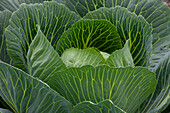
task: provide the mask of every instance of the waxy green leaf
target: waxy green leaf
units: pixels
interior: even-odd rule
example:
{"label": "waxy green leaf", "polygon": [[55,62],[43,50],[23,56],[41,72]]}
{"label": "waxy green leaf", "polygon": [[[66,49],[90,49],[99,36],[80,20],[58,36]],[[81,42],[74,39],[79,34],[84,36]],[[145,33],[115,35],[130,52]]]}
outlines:
{"label": "waxy green leaf", "polygon": [[0,60],[5,62],[10,63],[11,60],[7,54],[6,45],[6,39],[4,35],[5,28],[7,27],[9,23],[9,19],[10,19],[12,13],[10,11],[6,10],[1,12],[0,10]]}
{"label": "waxy green leaf", "polygon": [[40,4],[32,4],[28,5],[26,4],[22,4],[19,9],[15,12],[13,14],[10,20],[8,28],[6,30],[5,35],[7,39],[6,44],[7,42],[7,51],[9,55],[14,62],[14,66],[15,66],[25,71],[29,70],[28,69],[27,62],[27,53],[30,45],[37,33],[36,25],[38,25],[39,26],[41,30],[54,48],[62,33],[70,27],[74,23],[81,18],[72,12],[63,5],[56,2],[47,2],[47,1]]}
{"label": "waxy green leaf", "polygon": [[57,1],[57,2],[65,4],[69,9],[77,13],[78,14],[82,17],[84,16],[91,11],[95,10],[101,7],[114,7],[118,5],[123,7],[127,7],[127,5],[133,5],[140,0],[62,0],[62,3],[61,0],[55,0],[53,1]]}
{"label": "waxy green leaf", "polygon": [[29,4],[38,3],[42,3],[44,1],[52,1],[50,0],[1,0],[0,3],[0,11],[7,10],[11,11],[12,12],[13,12],[18,9],[21,4],[24,3]]}
{"label": "waxy green leaf", "polygon": [[97,104],[87,101],[83,102],[80,103],[75,106],[74,107],[72,113],[126,113],[121,109],[117,107],[117,106],[112,103],[112,101],[108,100],[104,101],[102,101]]}
{"label": "waxy green leaf", "polygon": [[53,113],[55,112],[60,113],[65,112],[70,113],[72,109],[72,105],[66,100],[56,92],[54,90],[50,89],[50,87],[41,81],[35,78],[34,78],[22,71],[2,62],[0,62],[0,95],[8,104],[11,107],[14,112],[21,113],[40,113],[44,112]]}
{"label": "waxy green leaf", "polygon": [[50,43],[41,31],[40,28],[37,33],[37,34],[34,39],[30,45],[27,56],[28,62],[28,67],[29,71],[28,71],[30,75],[38,78],[43,81],[47,81],[50,76],[55,72],[63,70],[66,68],[59,55],[58,54],[51,45]]}
{"label": "waxy green leaf", "polygon": [[103,56],[101,55],[99,51],[98,51],[93,48],[81,49],[75,48],[72,48],[65,50],[61,57],[62,61],[64,62],[67,67],[81,67],[85,65],[88,65],[97,66],[101,64],[104,64],[105,60]]}
{"label": "waxy green leaf", "polygon": [[158,66],[153,69],[153,70],[156,74],[156,78],[158,82],[157,86],[156,87],[156,88],[152,94],[143,104],[140,109],[139,112],[147,112],[154,113],[161,112],[167,107],[170,105],[170,52],[168,52],[162,59]]}
{"label": "waxy green leaf", "polygon": [[[156,66],[160,64],[159,63],[168,51],[170,51],[170,15],[170,9],[166,3],[162,2],[162,0],[137,0],[138,2],[135,6],[135,4],[128,7],[129,10],[136,13],[138,15],[142,15],[150,25],[153,29],[152,31],[153,39],[152,43],[153,47],[152,48],[151,65],[152,69]],[[168,47],[169,45],[169,49]]]}
{"label": "waxy green leaf", "polygon": [[64,71],[55,73],[47,83],[49,84],[51,88],[52,88],[67,99],[74,105],[84,101],[90,101],[94,103],[98,103],[105,100],[110,100],[117,106],[122,109],[126,112],[131,113],[135,112],[144,101],[155,89],[157,83],[155,73],[151,72],[147,68],[139,67],[134,68],[130,67],[122,68],[112,68],[108,66],[100,66],[93,68],[95,67],[89,66],[83,66],[85,67],[77,68],[71,68]]}
{"label": "waxy green leaf", "polygon": [[72,26],[72,27],[65,32],[63,33],[61,37],[57,43],[56,49],[59,54],[61,55],[64,51],[66,49],[74,47],[75,48],[84,49],[92,47],[94,47],[100,50],[101,51],[111,53],[116,50],[122,48],[121,40],[118,34],[115,26],[110,22],[106,20],[81,20],[77,22]]}
{"label": "waxy green leaf", "polygon": [[129,40],[128,40],[125,45],[124,48],[123,48],[119,50],[117,50],[110,55],[106,61],[106,64],[112,67],[125,67],[130,66],[134,67],[133,59],[129,49]]}

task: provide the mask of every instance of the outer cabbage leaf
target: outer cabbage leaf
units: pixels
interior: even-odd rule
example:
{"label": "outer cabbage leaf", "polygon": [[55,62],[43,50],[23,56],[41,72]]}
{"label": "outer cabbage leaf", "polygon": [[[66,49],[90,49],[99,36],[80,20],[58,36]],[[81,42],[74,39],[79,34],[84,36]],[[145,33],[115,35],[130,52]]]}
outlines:
{"label": "outer cabbage leaf", "polygon": [[14,112],[21,113],[36,113],[45,112],[52,113],[56,112],[60,113],[65,112],[70,113],[72,109],[72,105],[66,100],[56,92],[53,90],[48,86],[46,84],[39,80],[34,78],[22,71],[2,62],[0,64],[0,95],[5,101],[11,107]]}
{"label": "outer cabbage leaf", "polygon": [[1,60],[5,62],[10,63],[11,60],[10,59],[8,55],[7,54],[6,46],[6,42],[4,34],[5,29],[8,25],[9,24],[9,20],[11,16],[12,13],[10,11],[6,10],[1,12],[0,10],[0,60]]}
{"label": "outer cabbage leaf", "polygon": [[145,103],[142,105],[139,111],[140,112],[145,112],[143,113],[148,112],[153,113],[162,112],[170,103],[170,52],[168,52],[162,59],[158,66],[153,69],[153,70],[156,74],[156,78],[158,82],[157,86],[155,90]]}
{"label": "outer cabbage leaf", "polygon": [[15,12],[13,14],[10,20],[8,28],[6,30],[5,35],[7,39],[6,44],[7,42],[7,51],[9,55],[14,62],[14,66],[18,67],[23,70],[28,70],[27,63],[27,57],[26,57],[29,46],[32,41],[37,33],[36,25],[40,26],[41,31],[43,32],[54,48],[56,43],[60,37],[61,34],[66,30],[75,22],[81,18],[72,12],[63,5],[59,4],[55,2],[49,2],[45,1],[47,2],[43,2],[43,4],[29,4],[31,5],[22,4],[20,8]]}
{"label": "outer cabbage leaf", "polygon": [[140,1],[138,0],[63,0],[63,2],[62,2],[59,0],[54,0],[52,1],[56,1],[64,4],[71,10],[75,12],[81,16],[81,17],[85,16],[88,12],[95,10],[101,7],[114,7],[118,5],[124,6],[129,5],[127,4],[131,2],[130,1],[134,4],[135,1],[138,2],[136,1]]}
{"label": "outer cabbage leaf", "polygon": [[170,9],[169,9],[167,4],[163,2],[161,1],[163,0],[141,0],[140,2],[133,6],[132,5],[128,7],[129,10],[134,12],[138,15],[142,15],[146,20],[152,26],[153,30],[152,32],[153,36],[153,46],[152,53],[153,53],[151,57],[151,63],[150,65],[151,69],[158,66],[165,54],[169,52],[167,51],[170,51],[170,15]]}
{"label": "outer cabbage leaf", "polygon": [[27,62],[28,64],[29,74],[32,76],[36,77],[45,82],[46,81],[47,81],[54,72],[60,71],[65,69],[66,68],[59,55],[58,54],[51,45],[50,43],[41,31],[40,28],[37,33],[37,34],[34,39],[30,45],[27,56],[28,62]]}
{"label": "outer cabbage leaf", "polygon": [[100,50],[101,51],[111,53],[116,50],[122,48],[121,40],[118,34],[115,26],[108,21],[106,20],[81,20],[73,24],[73,25],[70,29],[63,33],[61,37],[57,43],[56,49],[59,54],[61,55],[64,51],[66,49],[73,47],[81,49],[85,49],[90,47],[94,47]]}
{"label": "outer cabbage leaf", "polygon": [[170,51],[170,15],[170,10],[167,5],[167,4],[162,2],[162,0],[142,0],[141,2],[134,7],[129,7],[129,10],[134,11],[137,15],[141,15],[149,22],[153,29],[153,33],[152,31],[153,37],[153,46],[151,60],[150,68],[151,70],[158,66],[163,59],[166,54]]}
{"label": "outer cabbage leaf", "polygon": [[117,107],[117,106],[112,103],[112,101],[108,100],[104,101],[102,101],[97,104],[87,101],[82,102],[78,104],[75,106],[74,107],[72,113],[126,113],[121,109]]}
{"label": "outer cabbage leaf", "polygon": [[94,48],[81,49],[75,48],[71,48],[66,50],[65,50],[61,57],[62,61],[64,62],[67,67],[81,67],[85,65],[88,65],[97,66],[101,64],[104,64],[105,63],[105,59],[104,58],[100,53],[99,51],[98,51]]}
{"label": "outer cabbage leaf", "polygon": [[84,101],[91,101],[94,103],[98,103],[101,101],[106,100],[110,100],[117,106],[122,109],[126,112],[131,113],[135,112],[143,102],[154,90],[157,83],[155,73],[154,73],[150,71],[146,68],[139,67],[133,68],[129,67],[123,68],[112,68],[108,66],[99,66],[95,68],[91,66],[83,66],[85,67],[77,68],[72,68],[68,69],[65,71],[57,73],[54,74],[47,83],[60,94],[66,98],[74,105]]}
{"label": "outer cabbage leaf", "polygon": [[112,67],[125,67],[129,66],[134,67],[134,64],[132,56],[129,49],[129,41],[128,39],[125,45],[122,49],[118,50],[117,50],[114,52],[107,58],[106,63],[108,65]]}
{"label": "outer cabbage leaf", "polygon": [[18,9],[21,4],[24,3],[28,4],[35,3],[42,3],[44,1],[52,1],[50,0],[1,0],[0,3],[0,11],[7,10],[5,9],[12,11],[12,12]]}
{"label": "outer cabbage leaf", "polygon": [[112,8],[101,8],[97,10],[91,12],[87,14],[84,18],[87,19],[104,19],[108,20],[115,25],[121,38],[123,44],[125,44],[126,40],[130,39],[130,41],[129,45],[131,53],[133,57],[134,62],[136,66],[148,66],[149,64],[149,59],[151,55],[152,41],[152,34],[151,32],[152,30],[150,26],[145,20],[142,16],[137,16],[136,14],[132,13],[125,8],[117,6],[118,7]]}
{"label": "outer cabbage leaf", "polygon": [[[6,42],[5,38],[6,39],[4,35],[5,28],[7,27],[9,23],[9,19],[10,19],[12,13],[10,11],[6,10],[5,10],[1,12],[0,10],[0,60],[7,63],[11,63],[12,62],[8,55],[7,54],[6,46]],[[0,98],[0,106],[5,108],[9,108],[9,106],[5,103],[1,97]],[[4,112],[4,110],[1,110],[1,112]]]}

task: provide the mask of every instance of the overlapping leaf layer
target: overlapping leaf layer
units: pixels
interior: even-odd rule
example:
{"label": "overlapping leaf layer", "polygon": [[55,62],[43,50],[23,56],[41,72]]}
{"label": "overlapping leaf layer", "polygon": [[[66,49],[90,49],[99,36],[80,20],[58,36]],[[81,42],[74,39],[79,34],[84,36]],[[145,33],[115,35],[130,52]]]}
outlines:
{"label": "overlapping leaf layer", "polygon": [[7,50],[9,55],[12,59],[14,63],[14,67],[15,66],[22,69],[26,71],[28,70],[27,62],[27,58],[26,58],[29,47],[29,46],[33,40],[37,32],[37,28],[36,25],[38,25],[44,34],[54,47],[55,47],[56,43],[63,32],[69,28],[76,21],[81,18],[62,5],[55,2],[43,2],[43,4],[37,4],[33,5],[33,4],[30,5],[22,4],[20,8],[15,12],[13,14],[9,23],[9,25],[5,33],[7,44]]}
{"label": "overlapping leaf layer", "polygon": [[101,51],[111,53],[116,50],[122,48],[121,40],[118,34],[115,26],[110,22],[106,20],[80,20],[71,27],[70,29],[63,33],[57,44],[56,49],[59,54],[62,54],[65,49],[73,47],[77,48],[84,49],[91,47],[93,47],[97,48]]}
{"label": "overlapping leaf layer", "polygon": [[160,0],[1,0],[0,3],[0,98],[1,104],[7,103],[4,108],[0,108],[0,112],[9,113],[13,112],[22,113],[45,113],[49,112],[66,113],[125,113],[123,112],[132,113],[139,112],[156,113],[162,112],[170,103],[170,85],[169,81],[170,77],[170,31],[170,9]]}
{"label": "overlapping leaf layer", "polygon": [[10,59],[8,55],[7,56],[6,44],[6,40],[4,39],[6,39],[4,35],[5,28],[7,27],[9,23],[9,19],[10,19],[12,13],[10,11],[6,10],[1,12],[0,13],[0,60],[4,61],[5,62],[10,63],[11,60]]}
{"label": "overlapping leaf layer", "polygon": [[103,19],[108,20],[115,25],[119,34],[120,35],[122,44],[125,44],[126,40],[130,40],[129,44],[130,50],[132,54],[134,61],[135,65],[140,66],[148,66],[149,64],[149,59],[151,55],[152,41],[152,37],[151,28],[149,25],[142,16],[138,16],[124,8],[120,7],[117,7],[113,8],[101,8],[97,10],[90,12],[85,16],[83,17],[86,19]]}
{"label": "overlapping leaf layer", "polygon": [[0,94],[2,97],[8,104],[12,109],[14,112],[21,113],[25,112],[26,113],[28,112],[33,113],[47,112],[51,113],[58,112],[70,112],[72,108],[72,105],[66,100],[62,97],[56,92],[54,91],[48,86],[46,84],[39,80],[30,76],[24,72],[13,67],[7,64],[0,62],[0,88],[1,86]]}

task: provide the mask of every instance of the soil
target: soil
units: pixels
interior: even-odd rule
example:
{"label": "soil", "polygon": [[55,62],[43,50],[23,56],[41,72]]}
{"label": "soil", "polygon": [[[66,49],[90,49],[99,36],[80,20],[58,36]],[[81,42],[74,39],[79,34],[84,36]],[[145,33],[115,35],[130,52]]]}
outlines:
{"label": "soil", "polygon": [[167,3],[169,8],[170,8],[170,0],[162,0],[162,1]]}

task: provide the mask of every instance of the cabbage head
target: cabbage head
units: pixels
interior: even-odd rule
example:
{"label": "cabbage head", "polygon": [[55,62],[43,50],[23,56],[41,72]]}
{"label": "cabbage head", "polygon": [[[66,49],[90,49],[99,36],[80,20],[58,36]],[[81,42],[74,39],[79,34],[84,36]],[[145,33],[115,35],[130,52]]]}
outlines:
{"label": "cabbage head", "polygon": [[167,5],[160,0],[1,0],[0,3],[0,106],[1,104],[0,112],[5,113],[96,113],[161,113],[169,106],[170,102],[170,10]]}

